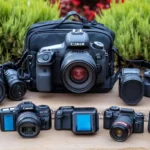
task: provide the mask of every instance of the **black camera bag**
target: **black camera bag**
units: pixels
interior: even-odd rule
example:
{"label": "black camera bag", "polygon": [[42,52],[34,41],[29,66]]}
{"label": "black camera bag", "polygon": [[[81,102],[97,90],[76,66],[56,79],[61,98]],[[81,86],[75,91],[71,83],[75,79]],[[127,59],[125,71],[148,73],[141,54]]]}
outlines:
{"label": "black camera bag", "polygon": [[[106,91],[101,91],[101,89],[99,88],[93,89],[92,93],[93,92],[107,92],[111,90],[118,79],[121,69],[122,65],[122,61],[124,66],[125,62],[128,66],[131,65],[137,65],[138,67],[142,67],[149,68],[150,70],[150,63],[143,60],[127,60],[122,57],[117,51],[117,49],[113,46],[114,42],[115,36],[114,32],[107,28],[102,24],[95,22],[97,21],[92,21],[90,22],[86,19],[78,14],[74,11],[70,11],[65,17],[60,20],[56,21],[50,21],[37,23],[31,26],[28,31],[26,35],[25,41],[24,52],[21,58],[15,63],[11,62],[7,62],[1,66],[4,68],[13,68],[17,70],[18,70],[18,76],[19,78],[28,82],[28,89],[33,91],[37,91],[36,84],[36,56],[38,51],[43,47],[59,44],[64,42],[66,34],[74,29],[81,29],[86,32],[87,32],[89,36],[90,42],[99,41],[103,43],[108,55],[107,60],[108,67],[107,68],[107,74],[108,82],[106,82],[105,87]],[[116,73],[114,73],[114,55],[116,54],[118,58],[118,69]],[[66,20],[70,17],[73,16],[77,16],[80,21],[81,22]]]}
{"label": "black camera bag", "polygon": [[[108,72],[107,76],[112,76],[114,73],[114,58],[112,50],[113,45],[115,36],[114,32],[105,27],[104,25],[96,22],[97,21],[92,21],[90,22],[86,19],[75,12],[71,10],[63,19],[56,21],[50,21],[37,23],[31,26],[26,34],[24,51],[26,52],[27,50],[27,55],[29,55],[32,57],[31,62],[29,61],[28,60],[25,64],[25,68],[27,73],[27,69],[30,74],[30,78],[32,78],[32,82],[30,82],[29,89],[32,90],[36,90],[36,85],[35,81],[36,75],[36,57],[37,53],[42,47],[49,46],[62,43],[64,42],[66,34],[72,30],[73,29],[82,29],[87,32],[89,36],[90,42],[99,41],[101,41],[104,45],[106,52],[107,50],[108,56],[108,64],[110,65],[108,68]],[[73,15],[77,16],[81,22],[75,21],[66,20]]]}

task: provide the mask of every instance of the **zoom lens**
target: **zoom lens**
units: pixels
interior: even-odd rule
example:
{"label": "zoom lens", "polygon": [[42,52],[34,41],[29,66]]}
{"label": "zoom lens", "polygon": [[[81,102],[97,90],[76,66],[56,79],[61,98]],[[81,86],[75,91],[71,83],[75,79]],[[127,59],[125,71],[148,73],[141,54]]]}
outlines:
{"label": "zoom lens", "polygon": [[19,134],[23,137],[33,137],[37,136],[40,132],[41,122],[37,115],[35,113],[31,112],[23,112],[18,118],[16,122],[17,129]]}
{"label": "zoom lens", "polygon": [[67,54],[64,59],[61,66],[61,72],[62,80],[64,84],[65,87],[70,91],[76,93],[83,93],[88,91],[94,86],[96,78],[96,65],[94,60],[91,55],[87,52],[71,52]]}
{"label": "zoom lens", "polygon": [[116,141],[121,142],[127,139],[131,134],[133,130],[133,119],[127,116],[121,116],[117,118],[112,125],[110,129],[110,136]]}
{"label": "zoom lens", "polygon": [[6,80],[8,85],[8,90],[7,94],[9,98],[13,100],[17,100],[17,101],[22,99],[26,92],[26,86],[24,82],[18,79],[17,73],[18,72],[12,69],[8,69],[5,73]]}

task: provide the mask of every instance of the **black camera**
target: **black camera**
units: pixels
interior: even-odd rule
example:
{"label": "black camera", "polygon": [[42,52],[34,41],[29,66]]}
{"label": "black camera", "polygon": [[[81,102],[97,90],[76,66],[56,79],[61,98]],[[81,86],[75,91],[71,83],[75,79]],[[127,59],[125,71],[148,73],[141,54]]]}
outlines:
{"label": "black camera", "polygon": [[140,70],[135,68],[123,68],[119,80],[119,95],[125,103],[129,104],[130,105],[135,105],[141,101],[144,95],[144,81],[140,75]]}
{"label": "black camera", "polygon": [[[38,91],[47,92],[66,92],[82,93],[87,92],[100,92],[109,91],[112,87],[110,76],[108,76],[109,68],[108,61],[108,54],[104,47],[103,43],[98,41],[90,42],[89,37],[87,33],[80,29],[76,30],[74,29],[66,35],[66,40],[62,43],[57,45],[42,47],[37,54],[36,71],[36,86]],[[96,91],[97,87],[99,89]]]}
{"label": "black camera", "polygon": [[78,134],[91,134],[97,132],[99,129],[99,119],[98,114],[96,108],[75,108],[72,106],[68,107],[61,107],[56,111],[55,116],[55,129],[58,130],[72,130],[73,133]]}
{"label": "black camera", "polygon": [[131,134],[132,133],[143,133],[144,131],[144,115],[141,113],[135,113],[135,111],[133,109],[123,108],[120,109],[120,108],[116,106],[113,106],[108,109],[105,110],[103,120],[103,125],[104,129],[110,129],[110,136],[115,140],[119,142],[126,140]]}
{"label": "black camera", "polygon": [[1,130],[4,131],[15,131],[17,130],[19,134],[23,137],[33,137],[37,136],[40,132],[40,130],[47,130],[51,128],[51,112],[49,106],[45,105],[41,105],[37,106],[31,102],[23,102],[18,105],[19,106],[14,107],[1,109],[0,113],[1,117]]}

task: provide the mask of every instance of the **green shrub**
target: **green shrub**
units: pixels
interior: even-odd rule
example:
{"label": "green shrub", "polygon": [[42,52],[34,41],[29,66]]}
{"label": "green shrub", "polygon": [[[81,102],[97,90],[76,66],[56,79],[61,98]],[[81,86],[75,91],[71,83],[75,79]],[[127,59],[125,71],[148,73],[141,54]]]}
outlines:
{"label": "green shrub", "polygon": [[23,45],[26,32],[29,27],[33,24],[41,21],[54,20],[59,18],[59,15],[58,4],[53,5],[43,1],[44,0],[0,0],[0,59],[0,63],[2,63],[9,60],[15,59],[21,56],[23,49]]}
{"label": "green shrub", "polygon": [[96,17],[97,21],[102,23],[106,25],[106,26],[114,31],[116,35],[115,44],[119,51],[121,55],[122,55],[126,58],[131,59],[144,59],[150,61],[150,0],[141,0],[143,1],[135,0],[126,0],[124,4],[122,4],[118,5],[114,3],[112,4],[112,8],[106,11],[102,11],[104,15],[102,17],[98,16]]}

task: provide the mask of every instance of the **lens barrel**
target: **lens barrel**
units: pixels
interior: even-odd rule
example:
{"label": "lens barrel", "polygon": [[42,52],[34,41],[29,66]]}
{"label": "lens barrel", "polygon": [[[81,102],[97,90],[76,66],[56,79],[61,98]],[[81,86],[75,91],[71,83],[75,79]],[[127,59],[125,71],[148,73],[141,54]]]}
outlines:
{"label": "lens barrel", "polygon": [[[137,73],[131,73],[133,72],[125,74],[122,76],[121,77],[119,81],[119,95],[126,104],[131,105],[135,105],[141,101],[144,95],[144,85],[143,80],[140,76],[140,71],[137,75]],[[131,70],[130,68],[129,72]]]}
{"label": "lens barrel", "polygon": [[25,94],[27,89],[25,83],[23,81],[19,80],[17,75],[17,71],[12,69],[9,69],[5,71],[5,76],[8,88],[7,95],[10,99],[18,101],[22,99]]}
{"label": "lens barrel", "polygon": [[19,134],[23,137],[24,137],[28,138],[37,136],[40,132],[41,122],[39,118],[35,113],[31,112],[24,112],[22,113],[21,113],[17,119],[16,124],[17,129]]}
{"label": "lens barrel", "polygon": [[116,141],[121,142],[125,140],[130,136],[133,131],[133,119],[131,117],[125,116],[121,116],[117,118],[112,125],[110,129],[110,135],[112,138],[113,139]]}
{"label": "lens barrel", "polygon": [[94,60],[91,55],[87,52],[69,52],[65,57],[62,63],[61,68],[61,75],[64,86],[70,91],[76,93],[83,93],[88,91],[94,86],[96,78],[96,65]]}

